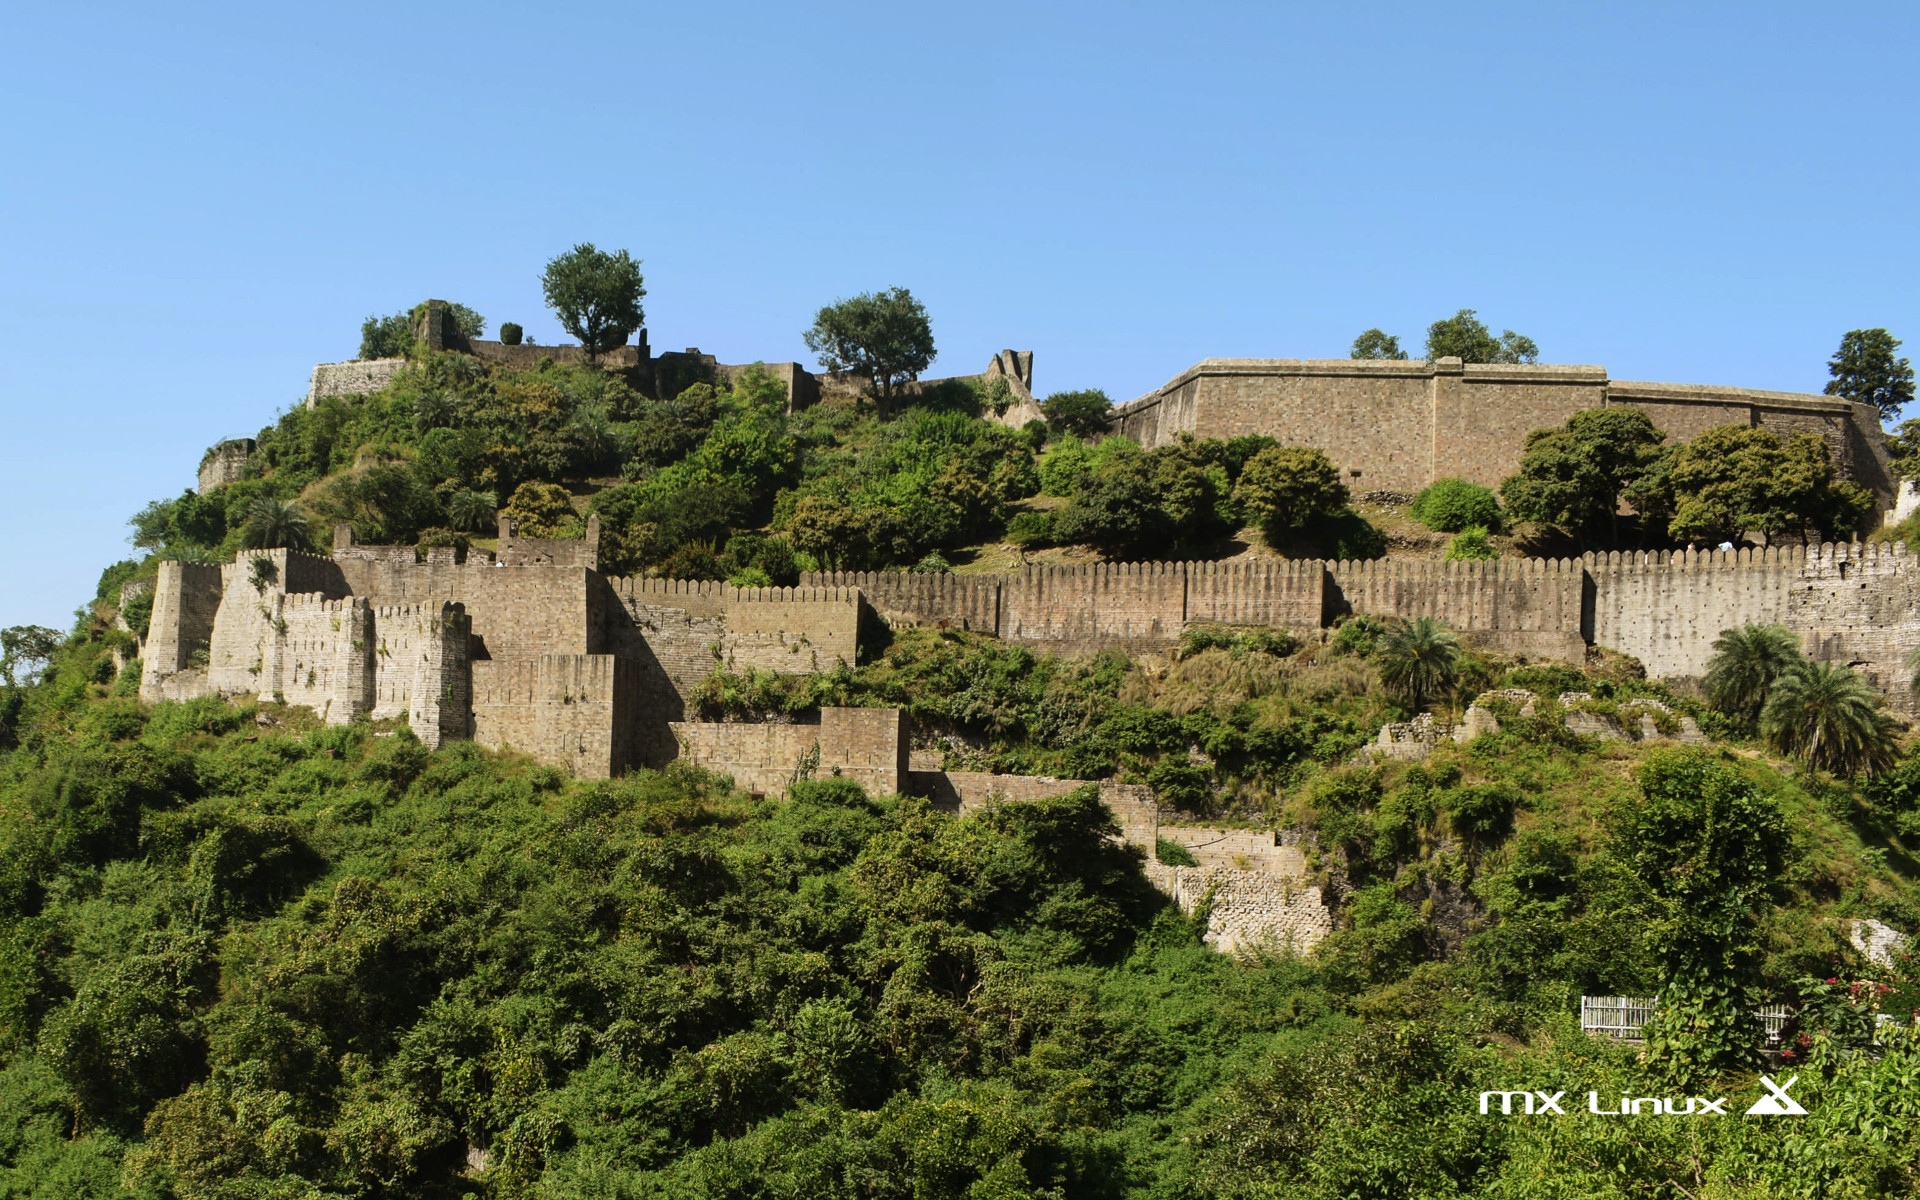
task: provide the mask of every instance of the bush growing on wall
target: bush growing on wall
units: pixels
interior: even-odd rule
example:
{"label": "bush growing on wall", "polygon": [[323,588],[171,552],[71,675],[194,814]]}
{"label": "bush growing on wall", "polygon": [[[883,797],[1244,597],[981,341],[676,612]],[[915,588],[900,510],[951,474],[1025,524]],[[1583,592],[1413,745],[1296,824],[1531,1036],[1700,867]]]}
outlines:
{"label": "bush growing on wall", "polygon": [[499,329],[499,339],[505,345],[516,346],[522,344],[524,333],[522,326],[513,322],[504,322]]}
{"label": "bush growing on wall", "polygon": [[1482,527],[1483,532],[1499,529],[1501,514],[1496,496],[1490,489],[1458,478],[1445,478],[1436,481],[1417,495],[1411,508],[1412,515],[1430,528],[1440,532],[1458,533],[1472,526]]}

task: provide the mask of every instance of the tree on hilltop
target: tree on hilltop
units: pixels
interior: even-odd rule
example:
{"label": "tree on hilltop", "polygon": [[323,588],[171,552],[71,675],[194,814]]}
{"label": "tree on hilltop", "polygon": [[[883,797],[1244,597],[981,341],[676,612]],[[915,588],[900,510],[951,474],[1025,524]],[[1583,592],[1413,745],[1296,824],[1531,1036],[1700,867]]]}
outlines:
{"label": "tree on hilltop", "polygon": [[1446,357],[1457,357],[1467,364],[1516,364],[1538,362],[1539,348],[1532,339],[1506,329],[1496,338],[1472,309],[1461,309],[1452,317],[1439,320],[1429,326],[1425,358],[1430,362]]}
{"label": "tree on hilltop", "polygon": [[894,396],[901,385],[917,378],[935,359],[936,350],[928,313],[907,289],[895,287],[882,292],[861,294],[819,309],[813,326],[803,335],[806,346],[817,354],[820,366],[827,371],[860,374],[869,380],[880,419],[889,417]]}
{"label": "tree on hilltop", "polygon": [[1401,348],[1397,336],[1389,335],[1379,328],[1370,328],[1355,338],[1351,348],[1350,358],[1357,360],[1387,360],[1400,361],[1409,359],[1408,352]]}
{"label": "tree on hilltop", "polygon": [[[406,311],[385,316],[369,316],[362,324],[360,349],[357,357],[361,360],[406,357],[411,354],[414,342],[414,329],[425,306],[423,302]],[[470,341],[481,337],[486,329],[483,315],[463,304],[448,301],[449,314],[460,333]]]}
{"label": "tree on hilltop", "polygon": [[1068,433],[1097,438],[1108,431],[1112,405],[1111,399],[1101,388],[1052,393],[1040,404],[1049,430],[1054,433]]}
{"label": "tree on hilltop", "polygon": [[601,252],[591,242],[576,245],[572,250],[549,261],[542,277],[543,296],[567,332],[578,339],[589,360],[620,346],[645,323],[641,300],[646,295],[639,263],[624,250],[614,253]]}
{"label": "tree on hilltop", "polygon": [[1903,406],[1915,400],[1915,375],[1908,359],[1894,354],[1903,342],[1892,337],[1884,327],[1847,332],[1828,366],[1831,378],[1824,393],[1875,407],[1884,419],[1896,418]]}

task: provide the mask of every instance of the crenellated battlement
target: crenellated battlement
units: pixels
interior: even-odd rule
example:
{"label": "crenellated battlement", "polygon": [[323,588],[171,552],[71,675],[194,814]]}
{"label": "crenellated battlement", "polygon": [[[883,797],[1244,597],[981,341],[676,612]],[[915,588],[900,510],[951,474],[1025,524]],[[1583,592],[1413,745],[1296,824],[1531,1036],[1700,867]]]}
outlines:
{"label": "crenellated battlement", "polygon": [[1197,624],[1321,630],[1352,614],[1387,619],[1434,618],[1480,646],[1529,661],[1580,662],[1595,644],[1634,655],[1659,679],[1700,676],[1721,631],[1746,623],[1779,623],[1801,634],[1810,655],[1856,664],[1903,710],[1914,705],[1905,658],[1920,644],[1920,562],[1899,543],[1849,543],[1724,551],[1616,551],[1559,559],[1165,561],[1031,565],[1006,573],[810,572],[794,587],[741,588],[719,581],[608,577],[528,543],[516,562],[412,560],[410,547],[357,547],[346,532],[333,558],[275,549],[219,566],[164,563],[157,584],[142,695],[262,694],[311,705],[332,721],[400,715],[435,734],[529,747],[546,759],[600,774],[674,754],[670,732],[714,669],[808,673],[858,661],[865,623],[965,629],[1055,651],[1162,652]]}

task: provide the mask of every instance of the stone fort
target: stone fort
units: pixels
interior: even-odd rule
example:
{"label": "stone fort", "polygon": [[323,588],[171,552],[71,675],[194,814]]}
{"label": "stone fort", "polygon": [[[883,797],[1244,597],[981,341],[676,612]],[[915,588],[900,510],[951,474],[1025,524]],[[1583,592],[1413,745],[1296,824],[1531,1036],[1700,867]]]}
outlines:
{"label": "stone fort", "polygon": [[[914,625],[970,630],[1045,651],[1162,653],[1196,625],[1274,627],[1312,636],[1347,615],[1437,618],[1483,648],[1536,662],[1579,664],[1593,646],[1636,656],[1652,677],[1685,683],[1703,674],[1717,634],[1745,622],[1780,624],[1797,633],[1811,657],[1854,665],[1906,715],[1920,715],[1907,658],[1920,644],[1920,560],[1895,543],[1479,562],[1250,560],[1027,567],[1010,574],[812,573],[793,588],[739,589],[723,583],[612,577],[598,570],[598,523],[590,518],[584,540],[527,539],[503,520],[496,552],[358,545],[348,527],[336,528],[330,554],[252,551],[230,564],[162,563],[143,658],[142,698],[261,697],[309,707],[329,722],[401,717],[429,746],[457,739],[516,749],[584,778],[606,777],[679,758],[728,775],[754,794],[776,794],[807,775],[846,776],[879,793],[913,792],[956,811],[1065,793],[1084,781],[949,772],[912,742],[899,710],[826,708],[806,723],[709,723],[691,719],[695,694],[717,667],[808,673],[855,661],[870,634]],[[1226,437],[1261,433],[1326,450],[1358,491],[1412,492],[1449,474],[1494,486],[1516,469],[1524,436],[1588,407],[1634,404],[1672,437],[1731,423],[1822,436],[1842,470],[1890,504],[1896,490],[1875,411],[1825,396],[1611,381],[1603,368],[1406,362],[1209,359],[1114,413],[1113,427],[1151,448],[1183,435]],[[1332,930],[1332,917],[1287,835],[1164,825],[1146,788],[1098,784],[1154,883],[1188,910],[1210,906],[1209,942],[1221,949],[1286,940],[1304,949]],[[730,379],[738,371],[696,351],[653,356],[643,341],[612,356],[648,395],[670,394],[683,378]],[[428,305],[419,340],[519,368],[574,357],[577,349],[456,341],[440,305]],[[378,391],[404,359],[316,366],[307,402]],[[1031,354],[1006,351],[978,379],[1006,378],[1015,404],[1001,419],[1017,424],[1034,416]],[[790,363],[769,367],[797,406],[850,384]],[[239,477],[254,446],[238,439],[212,449],[200,468],[202,491]],[[1152,851],[1164,839],[1185,844],[1199,867],[1164,866]]]}
{"label": "stone fort", "polygon": [[1115,408],[1112,427],[1152,449],[1184,434],[1223,438],[1266,433],[1287,444],[1315,445],[1346,471],[1354,491],[1416,492],[1440,477],[1458,477],[1493,488],[1517,471],[1526,434],[1562,425],[1576,411],[1618,405],[1637,407],[1671,438],[1689,439],[1710,428],[1732,424],[1763,428],[1785,437],[1805,432],[1824,438],[1841,473],[1875,492],[1880,510],[1891,506],[1897,493],[1877,410],[1830,396],[1714,386],[1618,381],[1601,366],[1464,364],[1455,357],[1433,361],[1207,359],[1183,372],[1157,391]]}

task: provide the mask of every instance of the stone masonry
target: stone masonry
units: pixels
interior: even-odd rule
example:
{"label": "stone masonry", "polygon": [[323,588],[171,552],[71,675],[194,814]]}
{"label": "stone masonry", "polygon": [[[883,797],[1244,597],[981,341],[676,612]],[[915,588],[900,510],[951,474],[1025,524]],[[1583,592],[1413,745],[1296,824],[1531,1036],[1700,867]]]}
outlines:
{"label": "stone masonry", "polygon": [[1344,471],[1355,491],[1416,492],[1439,477],[1461,477],[1493,488],[1516,471],[1528,432],[1561,425],[1578,410],[1618,405],[1640,408],[1670,437],[1688,439],[1709,428],[1732,424],[1764,428],[1785,436],[1809,432],[1825,439],[1841,472],[1876,492],[1881,510],[1893,507],[1897,491],[1876,410],[1828,396],[1735,388],[1610,380],[1603,366],[1464,364],[1456,358],[1435,361],[1206,359],[1161,388],[1115,409],[1113,428],[1152,449],[1187,433],[1201,438],[1267,434],[1285,443],[1318,446]]}

